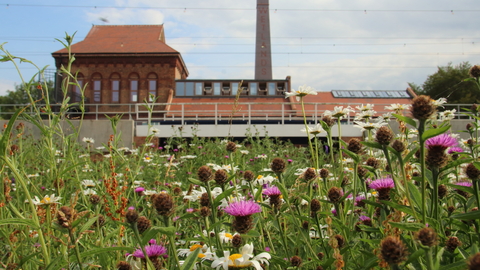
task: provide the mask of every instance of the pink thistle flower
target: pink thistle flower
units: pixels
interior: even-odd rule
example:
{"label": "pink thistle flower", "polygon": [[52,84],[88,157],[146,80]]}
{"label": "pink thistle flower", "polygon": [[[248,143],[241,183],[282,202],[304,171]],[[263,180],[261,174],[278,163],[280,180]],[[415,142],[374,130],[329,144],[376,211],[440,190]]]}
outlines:
{"label": "pink thistle flower", "polygon": [[426,148],[430,150],[432,148],[437,148],[437,147],[442,149],[445,150],[450,147],[452,147],[458,145],[458,144],[457,140],[448,134],[442,134],[437,136],[430,138],[425,141],[425,144]]}
{"label": "pink thistle flower", "polygon": [[459,186],[471,187],[473,184],[471,182],[465,181],[461,181],[453,184]]}
{"label": "pink thistle flower", "polygon": [[395,186],[394,182],[392,178],[381,178],[383,179],[378,179],[373,181],[370,183],[369,184],[369,188],[374,189],[378,191],[381,189],[391,189],[395,187]]}
{"label": "pink thistle flower", "polygon": [[138,193],[145,191],[145,188],[141,187],[137,187],[136,189],[135,187],[135,192]]}
{"label": "pink thistle flower", "polygon": [[[145,246],[145,251],[148,257],[150,258],[154,258],[166,255],[167,249],[161,245],[153,244]],[[137,258],[145,259],[142,249],[138,248],[140,249],[136,249],[132,255]]]}
{"label": "pink thistle flower", "polygon": [[463,151],[464,150],[460,147],[453,147],[449,148],[447,152],[449,153],[447,154],[453,154],[462,153]]}
{"label": "pink thistle flower", "polygon": [[253,201],[240,201],[236,202],[233,202],[223,210],[230,215],[237,217],[238,216],[249,216],[255,213],[257,213],[261,212],[261,206]]}
{"label": "pink thistle flower", "polygon": [[362,215],[359,217],[360,222],[361,221],[371,220],[368,216]]}
{"label": "pink thistle flower", "polygon": [[274,186],[273,186],[266,188],[263,192],[263,194],[268,196],[277,195],[277,196],[282,194],[281,193],[281,192],[278,187]]}

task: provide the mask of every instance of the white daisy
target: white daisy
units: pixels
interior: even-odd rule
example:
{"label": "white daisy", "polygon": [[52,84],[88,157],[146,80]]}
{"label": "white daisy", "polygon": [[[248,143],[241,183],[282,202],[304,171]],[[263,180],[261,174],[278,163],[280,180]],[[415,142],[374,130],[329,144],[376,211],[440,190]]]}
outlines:
{"label": "white daisy", "polygon": [[308,95],[317,95],[317,91],[311,87],[310,86],[302,85],[304,86],[300,86],[298,90],[289,92],[285,92],[285,98],[288,98],[292,96],[295,96],[297,101],[300,101],[300,98],[305,96]]}
{"label": "white daisy", "polygon": [[224,257],[218,258],[213,261],[211,266],[212,268],[221,269],[227,270],[231,268],[242,268],[253,267],[257,270],[263,270],[261,264],[269,264],[268,260],[271,259],[271,255],[265,252],[261,253],[256,256],[253,255],[253,244],[247,244],[242,247],[239,254],[232,254],[231,256],[229,251],[224,251]]}

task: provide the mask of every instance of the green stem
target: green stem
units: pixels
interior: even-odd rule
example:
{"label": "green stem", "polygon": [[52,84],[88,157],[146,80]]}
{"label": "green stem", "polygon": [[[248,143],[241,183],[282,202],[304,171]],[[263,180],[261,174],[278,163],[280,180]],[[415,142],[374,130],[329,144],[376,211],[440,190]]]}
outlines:
{"label": "green stem", "polygon": [[425,150],[425,140],[423,139],[423,135],[425,128],[425,119],[420,119],[419,122],[418,132],[419,132],[420,154],[421,176],[421,183],[422,207],[421,205],[422,211],[422,221],[425,225],[427,223],[426,220],[426,177]]}
{"label": "green stem", "polygon": [[77,258],[77,262],[79,266],[79,269],[82,269],[82,265],[80,252],[77,244],[76,243],[73,233],[71,228],[68,229],[71,245],[73,245],[74,246],[76,258]]}
{"label": "green stem", "polygon": [[433,257],[433,253],[432,248],[428,248],[426,256],[427,265],[427,269],[430,270],[435,270],[434,266]]}
{"label": "green stem", "polygon": [[275,213],[275,215],[277,223],[281,237],[282,243],[285,253],[285,254],[287,257],[289,253],[288,252],[287,243],[283,228],[281,223],[280,220],[278,213]]}
{"label": "green stem", "polygon": [[[303,98],[302,96],[300,100],[301,102],[302,111],[303,115],[304,123],[306,131],[311,155],[312,159],[312,163],[314,167],[315,166],[319,163],[317,161],[318,157],[319,156],[315,157],[315,153],[313,149],[312,143],[310,139],[310,135],[309,128],[307,122],[305,110]],[[318,167],[315,168],[318,169]]]}
{"label": "green stem", "polygon": [[134,234],[138,244],[140,247],[147,263],[147,269],[155,269],[154,265],[153,264],[147,255],[145,248],[142,244],[141,238],[138,229],[137,224],[136,222],[132,224],[132,228],[134,232]]}
{"label": "green stem", "polygon": [[176,253],[175,239],[173,235],[170,235],[169,237],[169,241],[170,247],[172,251],[173,255],[174,253],[174,257],[176,264],[176,269],[180,269],[180,260],[179,260],[177,252]]}
{"label": "green stem", "polygon": [[[432,216],[435,219],[433,220],[437,220],[439,219],[438,206],[439,205],[438,198],[438,184],[439,168],[435,166],[436,167],[432,167],[432,173],[433,193],[431,206]],[[441,222],[440,225],[441,227]]]}

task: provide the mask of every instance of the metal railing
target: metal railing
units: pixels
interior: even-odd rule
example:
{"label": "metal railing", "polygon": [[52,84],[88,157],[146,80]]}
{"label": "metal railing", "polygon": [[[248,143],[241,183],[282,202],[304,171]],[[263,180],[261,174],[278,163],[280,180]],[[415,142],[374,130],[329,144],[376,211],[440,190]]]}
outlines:
{"label": "metal railing", "polygon": [[[117,103],[109,104],[85,104],[84,119],[106,119],[106,116],[122,115],[122,119],[135,120],[140,123],[149,121],[156,122],[177,122],[182,125],[193,122],[211,122],[214,124],[221,124],[231,120],[238,121],[244,121],[247,125],[255,121],[276,122],[279,124],[284,124],[288,122],[303,121],[303,116],[300,103],[278,102],[274,103],[270,102],[240,103],[228,102],[220,102],[216,103],[158,103],[150,104],[154,108],[151,114],[147,109],[143,103],[135,103],[121,104]],[[353,108],[363,105],[359,103],[349,103],[345,104],[333,103],[305,103],[307,121],[316,123],[322,117],[326,107],[331,108],[334,106],[352,107]],[[7,119],[19,108],[26,107],[25,113],[34,114],[35,112],[34,108],[27,104],[0,104],[0,118]],[[442,110],[456,110],[454,119],[469,119],[470,117],[462,113],[464,108],[471,108],[472,104],[444,104]],[[390,111],[384,109],[390,103],[383,103],[381,104],[375,104],[376,115],[379,116]],[[73,106],[67,114],[72,118],[82,116],[78,106]],[[354,112],[350,116],[345,118],[343,124],[353,124]],[[53,104],[51,109],[55,112],[60,110],[60,105]],[[35,106],[41,107],[45,105],[37,104]]]}

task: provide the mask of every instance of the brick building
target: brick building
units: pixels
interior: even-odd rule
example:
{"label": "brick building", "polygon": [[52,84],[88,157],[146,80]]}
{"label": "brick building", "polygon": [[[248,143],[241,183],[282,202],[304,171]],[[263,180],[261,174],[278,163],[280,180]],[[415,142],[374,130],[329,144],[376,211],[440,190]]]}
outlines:
{"label": "brick building", "polygon": [[[85,104],[102,104],[102,106],[96,105],[95,110],[113,112],[122,112],[130,110],[125,106],[115,105],[116,103],[123,104],[140,103],[149,98],[150,94],[154,95],[159,103],[166,103],[175,86],[175,79],[187,79],[188,71],[180,53],[166,44],[163,25],[94,25],[84,40],[72,45],[71,52],[75,57],[72,67],[72,73],[78,73],[78,81],[81,86],[85,86]],[[52,53],[57,69],[68,64],[69,51],[65,48]],[[80,88],[71,86],[69,90],[69,95],[72,101],[80,101]],[[58,84],[63,80],[59,79]],[[60,89],[59,84],[56,89]]]}

